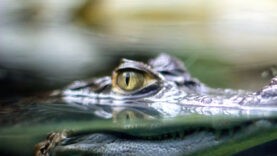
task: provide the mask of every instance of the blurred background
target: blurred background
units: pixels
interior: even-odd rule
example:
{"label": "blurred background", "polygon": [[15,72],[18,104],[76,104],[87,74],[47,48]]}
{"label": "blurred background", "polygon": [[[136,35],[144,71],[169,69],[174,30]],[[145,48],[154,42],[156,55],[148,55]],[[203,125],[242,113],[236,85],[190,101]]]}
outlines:
{"label": "blurred background", "polygon": [[257,90],[268,82],[270,78],[277,74],[277,2],[272,0],[247,0],[243,1],[237,0],[170,0],[149,1],[144,0],[49,0],[0,0],[0,96],[23,95],[29,95],[59,88],[77,79],[86,79],[97,76],[109,75],[114,67],[118,64],[120,57],[145,61],[161,53],[167,53],[179,58],[184,62],[191,74],[212,87],[227,87],[237,89]]}

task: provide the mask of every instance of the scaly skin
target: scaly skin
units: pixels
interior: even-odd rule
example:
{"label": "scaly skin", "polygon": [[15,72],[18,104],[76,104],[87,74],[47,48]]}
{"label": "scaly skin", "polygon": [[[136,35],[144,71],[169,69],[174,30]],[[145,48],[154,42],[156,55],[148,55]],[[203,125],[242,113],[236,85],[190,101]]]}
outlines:
{"label": "scaly skin", "polygon": [[[76,81],[65,89],[54,91],[51,96],[53,98],[59,98],[64,104],[59,106],[69,107],[68,112],[62,110],[58,113],[67,113],[73,110],[85,115],[91,114],[102,119],[112,119],[112,122],[96,122],[84,120],[79,122],[77,126],[74,122],[68,121],[61,129],[60,125],[51,124],[52,129],[62,130],[63,128],[72,129],[73,131],[67,131],[51,133],[46,140],[36,145],[36,155],[46,155],[50,154],[57,155],[93,154],[108,155],[188,155],[192,154],[207,155],[230,155],[262,143],[272,140],[277,139],[276,123],[277,115],[277,77],[273,78],[269,84],[260,90],[256,92],[226,89],[213,89],[200,82],[196,79],[192,78],[182,63],[176,59],[165,54],[162,54],[156,58],[151,60],[146,64],[140,62],[124,59],[119,66],[114,70],[113,75],[86,81]],[[118,89],[116,77],[119,71],[124,71],[126,70],[138,71],[141,73],[147,73],[150,84],[133,91],[126,91]],[[35,126],[26,129],[26,133],[32,129],[36,129]],[[7,133],[12,129],[8,129],[3,132]],[[51,110],[51,106],[45,110],[47,111]],[[47,126],[42,125],[47,130]]]}
{"label": "scaly skin", "polygon": [[[143,63],[124,59],[117,69],[137,69],[148,72],[151,72],[158,81],[156,85],[139,92],[127,93],[118,92],[112,84],[114,80],[110,77],[106,77],[90,80],[92,81],[77,81],[64,90],[60,91],[63,100],[74,107],[80,107],[86,110],[91,110],[93,113],[102,118],[114,118],[114,124],[120,124],[119,129],[107,129],[103,128],[103,132],[99,131],[88,131],[69,135],[68,139],[61,141],[60,145],[56,147],[53,153],[58,154],[83,153],[107,155],[180,155],[199,154],[203,151],[207,154],[207,150],[214,151],[211,155],[215,154],[222,155],[235,153],[253,146],[276,138],[275,129],[275,121],[277,117],[277,77],[273,78],[269,84],[257,92],[243,91],[241,90],[237,91],[229,89],[212,89],[203,84],[196,79],[191,77],[181,62],[176,59],[164,54],[150,61],[148,65]],[[258,135],[263,132],[273,137],[268,137]],[[252,143],[244,143],[252,139]],[[240,142],[243,145],[236,147]],[[229,145],[228,149],[223,145]],[[147,122],[147,124],[140,124],[143,122]],[[229,147],[237,148],[235,150]]]}

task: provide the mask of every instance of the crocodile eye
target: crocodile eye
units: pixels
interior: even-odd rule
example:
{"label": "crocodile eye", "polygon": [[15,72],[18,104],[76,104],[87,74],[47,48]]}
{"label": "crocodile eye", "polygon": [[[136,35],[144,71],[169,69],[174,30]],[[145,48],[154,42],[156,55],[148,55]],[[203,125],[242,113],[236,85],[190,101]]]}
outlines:
{"label": "crocodile eye", "polygon": [[163,77],[150,68],[152,67],[147,65],[140,62],[124,59],[123,58],[119,66],[113,71],[112,76],[112,88],[113,93],[124,95],[122,98],[135,98],[150,95],[158,91],[162,84],[162,81]]}
{"label": "crocodile eye", "polygon": [[119,73],[117,77],[117,85],[123,90],[128,91],[132,91],[142,87],[144,82],[144,75],[142,73],[133,71],[126,71]]}
{"label": "crocodile eye", "polygon": [[145,90],[145,89],[155,85],[156,83],[157,85],[158,80],[150,74],[146,72],[134,69],[124,69],[122,70],[118,70],[113,73],[113,78],[112,88],[114,92],[122,94],[132,94],[140,92],[138,91],[143,91],[148,92],[146,91],[151,91],[151,89],[147,90]]}

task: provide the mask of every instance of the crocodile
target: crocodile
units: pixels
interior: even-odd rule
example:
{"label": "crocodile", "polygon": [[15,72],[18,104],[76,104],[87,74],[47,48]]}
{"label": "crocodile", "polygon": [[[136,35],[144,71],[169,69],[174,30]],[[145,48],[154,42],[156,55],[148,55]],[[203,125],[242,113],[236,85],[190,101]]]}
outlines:
{"label": "crocodile", "polygon": [[[260,90],[255,92],[239,90],[225,89],[215,89],[208,86],[191,76],[182,62],[177,59],[166,54],[162,54],[155,58],[148,61],[148,64],[132,60],[122,59],[118,67],[113,70],[112,75],[86,81],[76,81],[64,89],[53,93],[59,95],[65,103],[90,111],[94,114],[102,118],[112,118],[114,124],[121,125],[115,129],[105,128],[93,132],[88,130],[84,133],[75,132],[69,133],[54,133],[50,140],[56,144],[51,144],[55,150],[50,150],[57,155],[74,153],[104,155],[177,155],[202,154],[204,150],[205,156],[209,151],[212,155],[219,151],[217,155],[233,154],[240,151],[276,138],[277,100],[277,77],[273,78],[270,83]],[[45,141],[39,144],[39,152],[44,151],[51,151],[45,149]],[[242,143],[252,139],[252,144],[249,142],[247,147]],[[49,138],[47,144],[49,148]]]}
{"label": "crocodile", "polygon": [[216,88],[212,88],[201,82],[196,78],[192,77],[182,62],[176,58],[166,54],[161,54],[145,63],[127,59],[122,59],[118,67],[114,69],[111,75],[93,79],[74,82],[63,89],[53,91],[49,97],[57,98],[70,108],[91,114],[103,120],[101,125],[90,121],[82,123],[80,127],[70,129],[53,132],[48,135],[47,139],[37,144],[35,152],[36,155],[192,155],[231,155],[272,140],[277,139],[277,77],[273,77],[268,85],[257,91],[250,91]]}

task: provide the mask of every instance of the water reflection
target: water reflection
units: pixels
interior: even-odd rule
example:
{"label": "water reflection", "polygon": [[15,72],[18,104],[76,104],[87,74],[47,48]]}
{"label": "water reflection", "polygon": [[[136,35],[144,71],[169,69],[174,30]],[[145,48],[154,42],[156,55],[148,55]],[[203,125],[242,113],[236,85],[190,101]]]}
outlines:
{"label": "water reflection", "polygon": [[[216,123],[218,118],[225,116],[236,122],[242,119],[251,119],[254,113],[256,117],[263,118],[276,115],[275,110],[249,110],[231,109],[227,111],[221,108],[193,107],[185,107],[172,103],[170,109],[167,109],[168,103],[146,103],[142,105],[128,103],[131,107],[111,106],[109,101],[103,101],[107,105],[82,105],[73,102],[66,104],[61,101],[23,101],[25,95],[39,95],[50,90],[61,88],[73,80],[88,78],[103,75],[109,75],[121,57],[143,60],[164,51],[178,57],[186,63],[190,72],[204,82],[215,87],[243,88],[249,90],[255,90],[264,86],[269,79],[276,74],[275,68],[277,55],[276,50],[277,33],[276,18],[277,3],[273,1],[243,1],[234,0],[218,1],[214,0],[207,2],[202,0],[192,1],[165,1],[155,2],[135,0],[131,2],[123,0],[111,1],[104,0],[64,1],[38,1],[30,0],[22,2],[17,0],[2,0],[0,7],[0,107],[0,136],[5,143],[0,144],[0,154],[12,154],[16,155],[19,153],[7,153],[13,151],[24,151],[30,155],[30,147],[39,140],[43,139],[46,133],[56,129],[73,128],[88,126],[92,122],[98,123],[99,127],[103,126],[102,121],[108,121],[111,126],[121,119],[129,119],[124,123],[132,127],[133,123],[137,124],[136,118],[143,118],[151,121],[155,119],[162,120],[161,116],[176,117],[176,113],[192,119],[187,123],[177,120],[181,124],[198,124],[194,117],[207,118],[208,123]],[[11,149],[18,141],[22,147]],[[145,105],[152,105],[154,109],[150,109]],[[193,112],[192,117],[185,116]],[[5,100],[1,98],[9,98]]]}

